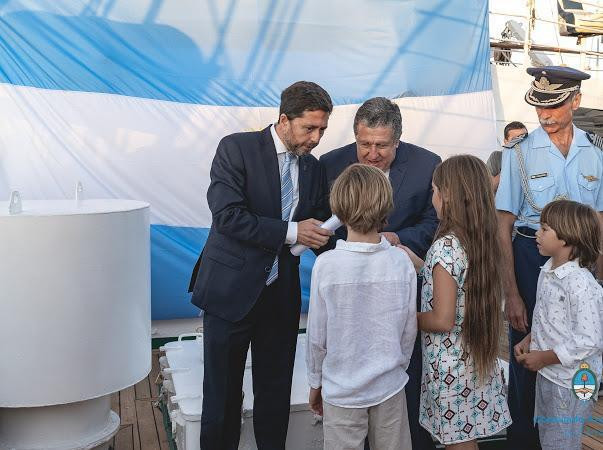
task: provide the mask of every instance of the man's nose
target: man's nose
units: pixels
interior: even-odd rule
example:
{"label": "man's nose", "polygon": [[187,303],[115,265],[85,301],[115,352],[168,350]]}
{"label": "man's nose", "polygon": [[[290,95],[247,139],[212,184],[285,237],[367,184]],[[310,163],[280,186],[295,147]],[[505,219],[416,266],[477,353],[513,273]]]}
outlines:
{"label": "man's nose", "polygon": [[542,119],[547,119],[551,117],[550,110],[549,110],[545,108],[538,108],[537,111],[538,116]]}
{"label": "man's nose", "polygon": [[314,143],[318,144],[321,138],[321,132],[318,128],[311,133],[310,139],[311,137],[311,142]]}

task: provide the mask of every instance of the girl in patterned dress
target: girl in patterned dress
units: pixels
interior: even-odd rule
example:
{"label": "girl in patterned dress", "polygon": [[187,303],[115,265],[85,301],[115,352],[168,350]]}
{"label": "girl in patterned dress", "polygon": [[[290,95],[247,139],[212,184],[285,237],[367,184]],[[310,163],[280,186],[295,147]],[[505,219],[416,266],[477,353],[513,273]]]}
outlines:
{"label": "girl in patterned dress", "polygon": [[502,332],[502,287],[498,267],[500,256],[497,235],[497,223],[493,192],[487,168],[481,160],[468,154],[448,158],[435,169],[433,177],[433,204],[441,223],[424,262],[405,247],[416,268],[423,276],[421,311],[418,315],[418,323],[422,338],[423,362],[419,423],[448,449],[477,449],[477,439],[496,434],[511,424],[500,367],[497,358],[499,337]]}

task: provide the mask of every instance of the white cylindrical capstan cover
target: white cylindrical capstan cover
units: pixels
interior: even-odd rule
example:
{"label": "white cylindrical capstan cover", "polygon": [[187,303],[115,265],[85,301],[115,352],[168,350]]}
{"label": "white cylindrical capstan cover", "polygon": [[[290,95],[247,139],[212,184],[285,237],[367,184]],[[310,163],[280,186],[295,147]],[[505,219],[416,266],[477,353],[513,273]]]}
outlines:
{"label": "white cylindrical capstan cover", "polygon": [[141,380],[149,373],[151,364],[149,205],[142,202],[122,200],[83,200],[79,201],[24,201],[21,214],[9,215],[7,202],[0,202],[0,356],[2,360],[2,382],[0,386],[0,407],[25,407],[55,405],[91,399],[118,391]]}

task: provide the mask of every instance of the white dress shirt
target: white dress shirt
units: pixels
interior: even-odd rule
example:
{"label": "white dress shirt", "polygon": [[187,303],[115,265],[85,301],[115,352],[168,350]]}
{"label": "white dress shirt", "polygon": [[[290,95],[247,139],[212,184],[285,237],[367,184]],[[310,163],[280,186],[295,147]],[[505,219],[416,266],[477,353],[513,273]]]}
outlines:
{"label": "white dress shirt", "polygon": [[552,270],[552,259],[549,259],[541,269],[538,281],[537,296],[532,325],[531,350],[553,350],[561,363],[544,367],[538,372],[544,377],[556,384],[565,388],[572,388],[572,379],[582,361],[587,362],[600,381],[602,366],[601,356],[603,347],[602,321],[603,317],[603,289],[588,270],[580,267],[577,261],[570,261]]}
{"label": "white dress shirt", "polygon": [[[291,219],[293,218],[299,199],[299,186],[298,179],[299,169],[298,156],[291,154],[292,158],[290,164],[290,171],[293,188],[293,200],[288,225],[287,233],[285,243],[291,245],[296,243],[297,239],[297,222],[292,222]],[[275,125],[272,125],[270,129],[276,150],[279,167],[279,173],[281,176],[285,158],[285,154],[288,150],[287,149],[276,132]]]}
{"label": "white dress shirt", "polygon": [[310,301],[307,329],[307,350],[306,359],[309,384],[314,388],[322,387],[322,396],[325,401],[335,406],[357,408],[368,407],[381,403],[402,390],[408,381],[407,369],[413,349],[417,330],[416,307],[416,274],[412,263],[404,251],[391,245],[383,236],[379,244],[338,241],[335,249],[321,254],[316,260],[312,273]]}

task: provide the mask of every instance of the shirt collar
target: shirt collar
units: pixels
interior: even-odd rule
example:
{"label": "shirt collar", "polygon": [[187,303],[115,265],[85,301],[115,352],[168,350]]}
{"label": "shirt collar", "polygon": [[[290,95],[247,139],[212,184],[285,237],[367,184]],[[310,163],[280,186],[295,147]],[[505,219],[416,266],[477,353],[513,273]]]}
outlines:
{"label": "shirt collar", "polygon": [[287,149],[284,144],[281,140],[277,133],[275,128],[275,124],[273,124],[270,129],[271,134],[273,139],[277,154],[286,153]]}
{"label": "shirt collar", "polygon": [[336,249],[365,253],[372,253],[387,249],[392,246],[385,237],[381,236],[380,242],[376,244],[371,243],[359,242],[350,242],[343,240],[337,240]]}
{"label": "shirt collar", "polygon": [[592,145],[588,139],[585,131],[578,128],[574,125],[573,128],[573,140],[572,144],[575,142],[576,145],[580,147],[588,147]]}
{"label": "shirt collar", "polygon": [[[537,129],[532,132],[532,148],[538,148],[551,147],[552,143],[547,133],[542,127],[538,127]],[[573,137],[571,147],[575,146],[582,147],[586,146],[587,147],[591,145],[586,136],[585,132],[573,125]]]}
{"label": "shirt collar", "polygon": [[561,265],[555,269],[551,269],[552,263],[552,258],[549,258],[545,264],[541,266],[541,270],[546,273],[553,273],[557,278],[562,279],[569,274],[577,270],[581,269],[577,259],[567,262]]}
{"label": "shirt collar", "polygon": [[537,129],[533,131],[532,136],[532,148],[551,147],[551,141],[546,132],[542,127],[538,127]]}

